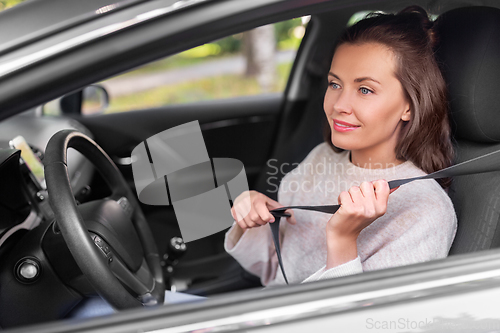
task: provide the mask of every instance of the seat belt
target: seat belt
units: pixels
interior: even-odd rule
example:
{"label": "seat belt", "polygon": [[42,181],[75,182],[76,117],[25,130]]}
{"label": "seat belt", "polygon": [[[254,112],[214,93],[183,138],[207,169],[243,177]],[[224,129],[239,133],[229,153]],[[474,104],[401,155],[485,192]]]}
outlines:
{"label": "seat belt", "polygon": [[[417,180],[447,178],[472,174],[476,174],[496,171],[500,171],[500,150],[498,150],[449,167],[424,176],[388,181],[389,188],[393,189],[400,186]],[[298,209],[316,211],[330,214],[334,214],[340,207],[340,205],[323,205],[321,206],[290,206],[277,208],[269,211],[275,218],[275,222],[269,224],[271,229],[279,265],[284,278],[287,284],[288,283],[283,264],[281,255],[279,235],[279,227],[281,217],[288,217],[292,216],[284,211],[288,209]]]}

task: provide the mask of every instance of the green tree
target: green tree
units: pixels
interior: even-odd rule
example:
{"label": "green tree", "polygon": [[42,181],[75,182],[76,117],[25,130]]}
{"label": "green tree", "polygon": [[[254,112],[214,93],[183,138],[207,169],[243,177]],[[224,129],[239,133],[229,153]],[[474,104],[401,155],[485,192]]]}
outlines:
{"label": "green tree", "polygon": [[0,11],[7,9],[16,5],[20,3],[26,1],[24,0],[0,0]]}

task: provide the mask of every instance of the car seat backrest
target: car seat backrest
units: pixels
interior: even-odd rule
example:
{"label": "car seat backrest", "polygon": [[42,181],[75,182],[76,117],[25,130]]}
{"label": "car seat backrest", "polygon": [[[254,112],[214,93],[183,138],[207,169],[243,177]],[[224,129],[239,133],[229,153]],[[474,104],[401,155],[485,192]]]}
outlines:
{"label": "car seat backrest", "polygon": [[[500,76],[500,9],[488,7],[466,7],[452,10],[443,14],[435,22],[437,37],[439,42],[436,55],[448,87],[451,122],[456,150],[456,163],[500,149],[500,92],[497,87]],[[471,252],[493,248],[500,246],[500,172],[489,173],[457,177],[453,180],[449,193],[454,204],[458,219],[458,229],[450,254]]]}

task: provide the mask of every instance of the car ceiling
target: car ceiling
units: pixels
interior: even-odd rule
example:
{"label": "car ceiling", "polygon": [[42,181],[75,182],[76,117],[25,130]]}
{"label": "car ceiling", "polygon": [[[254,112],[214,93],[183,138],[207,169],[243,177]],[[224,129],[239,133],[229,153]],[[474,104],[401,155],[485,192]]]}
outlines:
{"label": "car ceiling", "polygon": [[3,52],[6,48],[15,46],[41,37],[46,36],[74,25],[112,12],[140,2],[144,2],[146,0],[99,0],[71,1],[71,5],[68,6],[69,0],[37,0],[39,1],[24,2],[0,13],[0,31],[9,31],[9,34],[0,34],[0,52]]}

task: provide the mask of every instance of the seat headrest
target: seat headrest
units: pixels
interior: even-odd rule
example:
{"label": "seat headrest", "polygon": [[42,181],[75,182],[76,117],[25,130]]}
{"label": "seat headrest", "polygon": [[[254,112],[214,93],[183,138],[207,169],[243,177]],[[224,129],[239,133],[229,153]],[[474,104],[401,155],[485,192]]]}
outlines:
{"label": "seat headrest", "polygon": [[437,58],[448,86],[451,112],[451,121],[455,136],[457,138],[478,142],[500,142],[500,9],[489,7],[467,7],[452,10],[441,15],[436,21],[435,26],[439,44],[436,53]]}

